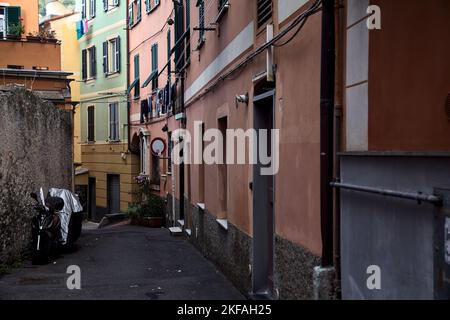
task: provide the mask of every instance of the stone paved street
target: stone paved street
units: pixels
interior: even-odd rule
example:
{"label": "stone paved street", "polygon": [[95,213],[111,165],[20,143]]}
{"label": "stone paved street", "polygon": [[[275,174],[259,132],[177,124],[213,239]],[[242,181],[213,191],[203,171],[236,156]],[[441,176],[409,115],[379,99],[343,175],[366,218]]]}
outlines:
{"label": "stone paved street", "polygon": [[[78,244],[80,248],[76,253],[63,255],[47,266],[34,266],[26,261],[23,266],[0,278],[0,299],[122,299],[145,300],[167,299],[171,300],[186,299],[240,299],[244,298],[220,272],[188,243],[182,239],[171,237],[167,229],[152,229],[122,225],[118,225],[99,230],[85,230]],[[81,290],[67,290],[66,281],[69,275],[66,271],[69,265],[78,265],[81,269]]]}

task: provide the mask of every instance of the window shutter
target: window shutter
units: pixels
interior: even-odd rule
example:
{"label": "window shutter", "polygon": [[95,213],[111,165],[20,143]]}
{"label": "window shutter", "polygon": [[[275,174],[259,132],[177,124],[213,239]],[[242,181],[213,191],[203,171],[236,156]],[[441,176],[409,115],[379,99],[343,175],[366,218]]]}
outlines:
{"label": "window shutter", "polygon": [[110,103],[109,106],[109,136],[108,140],[111,141],[112,141],[113,133],[113,103]]}
{"label": "window shutter", "polygon": [[145,0],[145,4],[146,12],[149,13],[151,8],[150,4],[150,0]]}
{"label": "window shutter", "polygon": [[96,0],[93,0],[92,17],[93,19],[96,15]]}
{"label": "window shutter", "polygon": [[160,0],[155,0],[155,7],[160,4]]}
{"label": "window shutter", "polygon": [[116,71],[119,72],[120,72],[121,64],[121,48],[120,37],[117,37],[116,40],[116,53],[115,51],[116,59]]}
{"label": "window shutter", "polygon": [[108,41],[104,41],[106,42],[103,42],[103,70],[104,74],[108,74],[109,70],[108,51]]}
{"label": "window shutter", "polygon": [[129,5],[128,12],[128,21],[129,19],[128,23],[129,27],[132,27],[134,22],[133,19],[134,18],[133,15],[133,4],[132,1]]}
{"label": "window shutter", "polygon": [[204,32],[205,25],[205,5],[204,0],[201,0],[200,4],[199,5],[199,29],[200,27],[199,36],[199,42],[202,42],[204,39],[205,30]]}
{"label": "window shutter", "polygon": [[270,0],[257,0],[257,24],[258,28],[260,28],[266,24],[272,17],[272,1]]}
{"label": "window shutter", "polygon": [[115,140],[119,141],[118,140],[120,139],[119,134],[119,104],[117,101],[115,104]]}
{"label": "window shutter", "polygon": [[108,4],[109,0],[103,0],[103,8],[105,12],[108,11],[109,7],[108,9],[109,4],[109,2]]}
{"label": "window shutter", "polygon": [[82,0],[81,5],[82,19],[85,19],[86,17],[86,0]]}
{"label": "window shutter", "polygon": [[88,107],[88,141],[92,142],[93,141],[95,140],[95,111],[94,107]]}
{"label": "window shutter", "polygon": [[82,80],[86,80],[87,78],[87,50],[82,50]]}
{"label": "window shutter", "polygon": [[9,28],[13,27],[11,26],[16,26],[20,23],[21,13],[21,8],[16,6],[9,6],[11,7],[6,7],[6,11],[7,29],[9,35]]}
{"label": "window shutter", "polygon": [[136,0],[137,12],[137,21],[139,22],[141,19],[141,0]]}
{"label": "window shutter", "polygon": [[97,73],[97,69],[96,52],[96,48],[94,45],[91,50],[92,57],[91,58],[91,63],[92,77],[96,77]]}

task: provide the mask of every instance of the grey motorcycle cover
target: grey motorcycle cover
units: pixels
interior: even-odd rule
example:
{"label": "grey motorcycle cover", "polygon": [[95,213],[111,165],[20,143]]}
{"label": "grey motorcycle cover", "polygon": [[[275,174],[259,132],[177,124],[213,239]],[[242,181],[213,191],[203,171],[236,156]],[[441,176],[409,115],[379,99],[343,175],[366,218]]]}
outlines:
{"label": "grey motorcycle cover", "polygon": [[51,188],[49,191],[50,196],[55,197],[61,197],[64,201],[64,208],[60,211],[58,213],[60,217],[61,225],[61,234],[64,245],[67,241],[67,239],[69,228],[69,224],[72,213],[82,212],[83,208],[81,204],[77,195],[68,190],[64,189]]}

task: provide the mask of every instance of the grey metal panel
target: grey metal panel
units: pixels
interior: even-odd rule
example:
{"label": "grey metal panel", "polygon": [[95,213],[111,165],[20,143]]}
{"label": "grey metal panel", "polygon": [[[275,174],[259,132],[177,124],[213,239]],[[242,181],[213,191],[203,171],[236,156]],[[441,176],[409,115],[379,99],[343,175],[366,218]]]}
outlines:
{"label": "grey metal panel", "polygon": [[[344,299],[434,299],[434,217],[437,209],[432,204],[420,203],[409,200],[393,198],[347,190],[341,190],[341,241],[342,269],[342,293]],[[341,160],[341,183],[347,183],[414,193],[419,192],[433,194],[436,187],[444,188],[450,186],[450,158],[440,157],[398,157],[344,156]],[[369,276],[366,272],[369,265],[378,265],[381,269],[381,290],[368,290],[366,283]]]}

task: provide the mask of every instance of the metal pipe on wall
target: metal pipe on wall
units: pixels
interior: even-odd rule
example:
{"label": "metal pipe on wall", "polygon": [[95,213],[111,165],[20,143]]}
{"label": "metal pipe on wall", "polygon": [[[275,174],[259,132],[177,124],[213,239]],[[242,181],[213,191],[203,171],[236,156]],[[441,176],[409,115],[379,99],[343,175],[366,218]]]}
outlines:
{"label": "metal pipe on wall", "polygon": [[334,265],[333,256],[334,253],[333,246],[334,229],[333,224],[333,190],[330,184],[333,180],[334,158],[333,154],[334,150],[334,116],[335,70],[335,9],[334,0],[322,0],[322,37],[321,60],[321,83],[320,106],[320,173],[321,230],[322,244],[322,267],[329,267]]}

